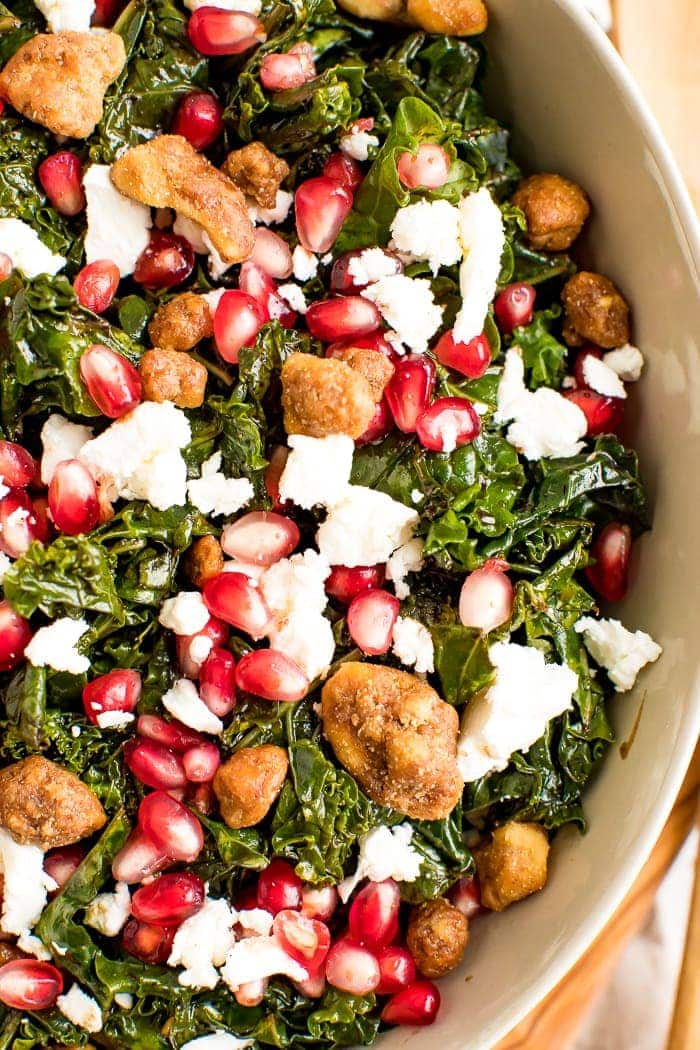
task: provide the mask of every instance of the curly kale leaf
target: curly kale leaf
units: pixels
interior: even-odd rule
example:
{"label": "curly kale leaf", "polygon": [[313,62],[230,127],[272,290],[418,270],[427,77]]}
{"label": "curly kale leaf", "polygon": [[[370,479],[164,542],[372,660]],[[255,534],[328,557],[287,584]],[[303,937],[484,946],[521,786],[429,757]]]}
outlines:
{"label": "curly kale leaf", "polygon": [[513,333],[513,343],[521,348],[529,389],[536,389],[543,386],[559,389],[566,372],[568,349],[552,333],[551,328],[561,315],[561,307],[555,306],[547,310],[537,311],[529,325],[516,328]]}
{"label": "curly kale leaf", "polygon": [[450,703],[456,706],[461,706],[491,684],[494,678],[494,670],[488,655],[488,642],[481,631],[457,625],[435,625],[431,629],[435,650],[435,669],[440,681],[441,696]]}

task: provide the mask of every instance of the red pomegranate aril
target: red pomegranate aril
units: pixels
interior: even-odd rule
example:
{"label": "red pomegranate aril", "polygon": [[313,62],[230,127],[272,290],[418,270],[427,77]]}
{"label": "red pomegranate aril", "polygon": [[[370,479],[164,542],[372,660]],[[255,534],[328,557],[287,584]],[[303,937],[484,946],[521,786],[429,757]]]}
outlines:
{"label": "red pomegranate aril", "polygon": [[300,87],[315,78],[316,74],[313,49],[310,44],[302,43],[294,46],[286,53],[276,52],[265,55],[260,66],[260,80],[264,88],[272,92],[276,92]]}
{"label": "red pomegranate aril", "polygon": [[273,924],[273,932],[287,954],[298,962],[310,973],[316,973],[322,966],[328,953],[331,941],[330,932],[325,923],[306,917],[298,911],[285,909],[276,914]]}
{"label": "red pomegranate aril", "polygon": [[115,880],[131,884],[140,882],[158,873],[173,863],[172,858],[152,841],[138,826],[130,835],[122,849],[115,856],[112,863],[112,874]]}
{"label": "red pomegranate aril", "polygon": [[141,696],[142,684],[140,673],[134,670],[118,668],[96,678],[84,686],[82,695],[84,710],[89,720],[94,724],[98,724],[98,716],[104,712],[114,711],[130,713],[135,710]]}
{"label": "red pomegranate aril", "polygon": [[325,357],[343,357],[345,351],[350,348],[370,349],[382,353],[393,365],[399,360],[399,356],[389,342],[384,337],[381,332],[376,331],[369,334],[355,337],[346,341],[332,343],[325,350]]}
{"label": "red pomegranate aril", "polygon": [[363,996],[374,992],[378,986],[381,978],[379,964],[374,954],[360,945],[354,943],[347,938],[341,938],[331,948],[326,959],[325,972],[328,983],[338,989],[353,995]]}
{"label": "red pomegranate aril", "polygon": [[166,963],[171,953],[176,927],[160,926],[139,921],[132,918],[127,923],[122,931],[120,940],[122,948],[128,953],[145,962],[154,965],[160,965]]}
{"label": "red pomegranate aril", "polygon": [[577,387],[588,389],[588,384],[584,372],[585,363],[587,358],[591,357],[601,360],[603,355],[599,348],[592,346],[588,346],[578,351],[575,359],[573,372]]}
{"label": "red pomegranate aril", "polygon": [[475,628],[487,633],[505,623],[511,618],[513,606],[514,594],[512,582],[506,573],[509,564],[499,559],[489,559],[479,568],[467,575],[462,586],[459,602],[459,612],[460,620],[464,626]]}
{"label": "red pomegranate aril", "polygon": [[302,903],[302,883],[291,865],[282,859],[275,859],[259,874],[257,889],[257,906],[275,915],[284,910],[299,910]]}
{"label": "red pomegranate aril", "polygon": [[438,1013],[441,1001],[440,992],[435,984],[427,980],[417,980],[394,995],[386,1004],[380,1017],[387,1025],[426,1026],[433,1023]]}
{"label": "red pomegranate aril", "polygon": [[303,670],[292,660],[283,653],[272,649],[262,649],[249,652],[238,661],[235,674],[237,688],[255,696],[275,702],[294,702],[302,699],[307,694],[310,682]]}
{"label": "red pomegranate aril", "polygon": [[126,0],[95,0],[95,8],[92,20],[92,25],[98,27],[109,27],[113,25],[117,17],[125,6]]}
{"label": "red pomegranate aril", "polygon": [[386,399],[382,398],[377,404],[374,415],[367,428],[355,441],[356,446],[361,446],[383,440],[390,434],[394,426],[393,418]]}
{"label": "red pomegranate aril", "polygon": [[625,597],[629,584],[629,566],[632,544],[632,537],[630,527],[619,523],[609,523],[595,539],[590,552],[595,562],[586,568],[586,575],[595,592],[606,601],[615,602]]}
{"label": "red pomegranate aril", "polygon": [[75,278],[73,286],[75,294],[81,306],[97,314],[101,314],[106,311],[111,304],[118,290],[120,279],[120,271],[114,263],[107,259],[93,261],[81,269]]}
{"label": "red pomegranate aril", "polygon": [[27,958],[11,960],[0,967],[0,1002],[12,1009],[30,1011],[49,1009],[54,1006],[58,997],[63,992],[63,978],[61,972],[50,963]]}
{"label": "red pomegranate aril", "polygon": [[[345,295],[359,292],[371,282],[367,280],[360,280],[351,273],[351,264],[354,259],[358,259],[366,249],[353,249],[338,257],[333,264],[330,277],[330,289],[336,293]],[[393,274],[401,274],[404,268],[401,260],[395,253],[381,249],[375,249],[375,251],[381,251],[387,260],[394,267]]]}
{"label": "red pomegranate aril", "polygon": [[204,741],[203,743],[186,751],[183,756],[183,763],[188,780],[192,783],[206,783],[212,781],[221,762],[221,755],[215,744],[210,741]]}
{"label": "red pomegranate aril", "polygon": [[352,194],[346,186],[324,175],[304,181],[297,189],[295,195],[295,205],[296,227],[299,240],[307,250],[321,254],[330,250],[347,216],[352,208],[353,199]]}
{"label": "red pomegranate aril", "polygon": [[367,655],[380,655],[386,653],[391,646],[393,628],[399,613],[400,602],[388,592],[380,589],[370,589],[359,594],[351,601],[347,614],[347,626],[353,642]]}
{"label": "red pomegranate aril", "polygon": [[[287,302],[278,294],[277,286],[271,277],[263,268],[249,259],[241,267],[239,277],[239,290],[256,301],[265,316],[265,320],[276,319],[285,327],[291,327],[295,323],[296,315]],[[251,323],[251,329],[255,326]],[[250,345],[254,344],[252,339]]]}
{"label": "red pomegranate aril", "polygon": [[37,464],[33,457],[21,446],[13,442],[5,440],[0,440],[0,481],[10,488],[23,488],[30,484],[35,478],[37,473]]}
{"label": "red pomegranate aril", "polygon": [[565,390],[563,396],[576,405],[584,414],[587,424],[587,436],[596,436],[607,433],[615,433],[621,425],[624,415],[625,401],[621,398],[609,397],[587,389]]}
{"label": "red pomegranate aril", "polygon": [[[201,667],[212,649],[224,646],[228,641],[230,634],[229,627],[216,617],[211,617],[202,630],[193,635],[185,636],[179,635],[175,637],[176,654],[180,669],[185,676],[193,679],[198,677]],[[195,646],[200,650],[200,654],[196,654],[192,649],[192,645],[199,638],[210,644],[207,649],[207,645]]]}
{"label": "red pomegranate aril", "polygon": [[143,799],[139,807],[138,818],[139,824],[145,833],[154,843],[175,860],[191,864],[202,850],[204,841],[201,824],[188,808],[164,791],[154,791]]}
{"label": "red pomegranate aril", "polygon": [[289,246],[285,240],[267,227],[261,226],[256,229],[255,242],[250,261],[261,269],[271,278],[281,280],[290,276],[293,269],[292,255]]}
{"label": "red pomegranate aril", "polygon": [[143,737],[156,742],[166,748],[182,754],[189,749],[202,743],[206,738],[196,731],[177,721],[168,722],[159,716],[150,714],[139,715],[137,723],[137,733]]}
{"label": "red pomegranate aril", "polygon": [[234,657],[228,650],[214,647],[200,669],[199,682],[200,697],[211,711],[219,718],[223,718],[235,707],[236,701],[235,671],[236,665]]}
{"label": "red pomegranate aril", "polygon": [[301,913],[308,918],[326,921],[332,916],[336,909],[339,901],[338,890],[333,886],[320,887],[304,886],[302,893]]}
{"label": "red pomegranate aril", "polygon": [[242,290],[228,290],[220,299],[214,315],[214,336],[217,349],[223,360],[233,364],[238,362],[239,351],[244,347],[253,346],[259,331],[269,319],[269,312],[266,306],[251,295]]}
{"label": "red pomegranate aril", "polygon": [[268,511],[255,511],[244,515],[236,521],[224,528],[221,538],[221,546],[226,554],[241,561],[268,567],[290,554],[299,545],[300,533],[296,524],[289,517]]}
{"label": "red pomegranate aril", "polygon": [[353,194],[362,182],[364,177],[363,171],[359,163],[353,158],[341,152],[333,152],[325,163],[323,170],[325,176],[341,184]]}
{"label": "red pomegranate aril", "polygon": [[408,950],[398,945],[390,945],[380,949],[375,953],[379,964],[381,979],[376,991],[377,995],[393,995],[412,983],[416,977],[416,967],[413,958]]}
{"label": "red pomegranate aril", "polygon": [[256,1007],[263,1001],[268,984],[268,979],[260,979],[247,982],[239,986],[233,993],[237,1003],[244,1007]]}
{"label": "red pomegranate aril", "polygon": [[263,636],[272,618],[270,610],[259,587],[245,574],[237,572],[225,572],[206,583],[203,592],[204,602],[212,615],[238,629],[247,633],[256,640]]}
{"label": "red pomegranate aril", "polygon": [[[0,252],[0,281],[3,281],[9,277],[13,269],[13,262],[9,255],[3,252]],[[0,116],[2,113],[2,109],[0,109]]]}
{"label": "red pomegranate aril", "polygon": [[369,334],[377,330],[381,324],[381,315],[373,303],[359,296],[341,296],[312,303],[308,310],[305,319],[309,331],[314,337],[327,342],[352,339],[355,335],[360,336]]}
{"label": "red pomegranate aril", "polygon": [[46,195],[53,206],[60,214],[68,217],[75,216],[85,208],[86,200],[82,184],[83,164],[79,157],[70,151],[60,151],[49,156],[38,166],[37,175]]}
{"label": "red pomegranate aril", "polygon": [[470,442],[480,433],[481,425],[480,418],[469,399],[457,397],[444,397],[436,400],[417,420],[416,433],[421,445],[428,450],[438,452],[449,452]]}
{"label": "red pomegranate aril", "polygon": [[423,188],[434,189],[442,187],[447,181],[451,164],[449,156],[441,146],[433,143],[422,143],[416,153],[405,151],[399,157],[397,163],[397,170],[399,178],[402,184],[409,189]]}
{"label": "red pomegranate aril", "polygon": [[285,468],[289,454],[289,450],[285,446],[279,445],[272,449],[268,465],[265,471],[265,489],[275,511],[283,508],[287,501],[281,501],[279,487],[280,480]]}
{"label": "red pomegranate aril", "polygon": [[197,9],[190,17],[187,28],[188,37],[194,48],[204,55],[214,57],[240,54],[265,41],[266,36],[262,22],[255,16],[239,11],[231,11],[209,6],[204,6]]}
{"label": "red pomegranate aril", "polygon": [[186,786],[187,781],[181,757],[177,752],[152,740],[141,738],[128,741],[124,748],[124,760],[133,775],[148,787],[165,790]]}
{"label": "red pomegranate aril", "polygon": [[214,142],[222,133],[224,128],[222,104],[210,93],[197,91],[185,96],[178,108],[173,124],[172,130],[174,134],[182,136],[197,150],[204,150]]}
{"label": "red pomegranate aril", "polygon": [[435,355],[440,363],[472,379],[480,378],[488,369],[491,359],[491,348],[484,332],[467,343],[455,342],[452,331],[445,333],[438,342],[434,350]]}
{"label": "red pomegranate aril", "polygon": [[85,856],[85,851],[79,844],[55,849],[45,855],[43,864],[44,870],[57,884],[58,889],[62,888],[70,879],[82,862]]}
{"label": "red pomegranate aril", "polygon": [[476,876],[460,878],[450,891],[449,896],[451,903],[469,919],[483,913],[485,910],[481,902],[480,887]]}
{"label": "red pomegranate aril", "polygon": [[515,283],[508,286],[498,294],[494,302],[494,311],[496,319],[501,330],[505,334],[511,334],[516,327],[529,325],[532,321],[536,294],[534,286],[524,283]]}
{"label": "red pomegranate aril", "polygon": [[416,431],[418,420],[430,404],[435,383],[435,365],[431,359],[422,355],[410,355],[396,362],[394,374],[385,389],[385,396],[396,425],[403,433],[412,433]]}
{"label": "red pomegranate aril", "polygon": [[26,552],[32,542],[36,540],[43,543],[49,538],[49,532],[47,522],[38,509],[22,489],[11,489],[0,501],[0,549],[11,558],[17,558]]}
{"label": "red pomegranate aril", "polygon": [[179,872],[164,874],[146,885],[139,888],[132,896],[132,914],[137,920],[159,926],[176,926],[199,911],[204,903],[205,895],[205,887],[201,878],[191,873]]}
{"label": "red pomegranate aril", "polygon": [[13,671],[22,661],[24,657],[24,652],[32,637],[32,631],[28,621],[15,612],[7,600],[0,600],[0,671]]}
{"label": "red pomegranate aril", "polygon": [[97,489],[94,478],[85,465],[76,459],[62,461],[57,465],[48,489],[49,512],[56,528],[67,535],[77,535],[92,531],[99,524],[100,510]]}
{"label": "red pomegranate aril", "polygon": [[385,565],[376,565],[374,566],[359,566],[350,568],[343,566],[333,566],[325,584],[326,592],[338,601],[344,604],[349,604],[358,595],[366,591],[381,587],[385,579]]}
{"label": "red pomegranate aril", "polygon": [[381,882],[369,882],[355,896],[350,907],[348,917],[349,934],[352,939],[373,949],[387,946],[395,940],[399,931],[400,890],[396,882],[390,878]]}
{"label": "red pomegranate aril", "polygon": [[194,267],[194,251],[186,239],[171,233],[167,233],[154,229],[151,233],[149,243],[137,260],[133,276],[133,280],[152,291],[170,288],[179,285],[189,277]]}
{"label": "red pomegranate aril", "polygon": [[197,783],[193,782],[188,789],[187,794],[187,800],[196,810],[204,816],[209,816],[213,814],[216,808],[217,801],[213,791],[212,782],[206,782]]}

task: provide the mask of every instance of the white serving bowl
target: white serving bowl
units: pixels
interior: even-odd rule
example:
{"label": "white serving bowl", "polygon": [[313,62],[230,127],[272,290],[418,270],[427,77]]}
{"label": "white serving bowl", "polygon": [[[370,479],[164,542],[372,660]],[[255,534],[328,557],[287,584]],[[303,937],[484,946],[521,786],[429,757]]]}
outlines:
{"label": "white serving bowl", "polygon": [[[643,674],[636,690],[613,700],[612,715],[618,739],[585,799],[590,828],[585,837],[568,828],[555,840],[547,889],[503,913],[474,921],[465,965],[442,984],[443,1008],[432,1029],[396,1029],[382,1040],[383,1049],[438,1047],[442,1050],[488,1050],[535,1007],[581,956],[621,902],[645,862],[670,811],[693,752],[700,727],[700,491],[700,239],[694,212],[672,157],[633,80],[602,31],[574,0],[487,0],[491,15],[488,41],[491,64],[488,95],[491,109],[514,128],[515,155],[527,170],[560,172],[583,184],[593,200],[594,214],[585,242],[586,264],[612,277],[632,304],[635,342],[643,349],[648,366],[631,399],[632,424],[626,438],[638,449],[654,509],[654,529],[637,544],[636,580],[630,596],[615,613],[630,627],[643,627],[665,647],[662,659]],[[643,702],[635,739],[624,761],[617,745],[629,738]]]}

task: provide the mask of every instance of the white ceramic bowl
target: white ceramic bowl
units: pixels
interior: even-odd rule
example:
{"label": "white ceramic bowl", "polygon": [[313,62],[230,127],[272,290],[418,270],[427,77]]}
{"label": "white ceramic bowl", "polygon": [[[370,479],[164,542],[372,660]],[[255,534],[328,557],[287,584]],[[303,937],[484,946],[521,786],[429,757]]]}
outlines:
{"label": "white ceramic bowl", "polygon": [[700,241],[695,216],[675,163],[632,79],[604,34],[574,0],[487,0],[491,14],[489,100],[492,109],[514,128],[515,155],[527,169],[559,172],[578,180],[589,192],[595,209],[585,245],[586,263],[614,278],[633,306],[634,337],[648,361],[644,375],[632,398],[633,421],[627,438],[638,450],[654,507],[654,529],[637,544],[637,577],[630,597],[616,614],[629,626],[646,628],[664,647],[664,657],[644,674],[636,690],[614,700],[612,714],[619,742],[627,739],[644,702],[634,742],[625,761],[615,745],[585,800],[591,830],[583,837],[569,828],[556,838],[549,882],[545,891],[506,911],[474,922],[465,965],[440,986],[445,1000],[438,1022],[429,1030],[395,1030],[382,1041],[383,1050],[437,1046],[442,1050],[488,1050],[534,1007],[581,956],[620,903],[645,862],[671,808],[694,749],[700,726],[700,547],[698,536],[700,497]]}

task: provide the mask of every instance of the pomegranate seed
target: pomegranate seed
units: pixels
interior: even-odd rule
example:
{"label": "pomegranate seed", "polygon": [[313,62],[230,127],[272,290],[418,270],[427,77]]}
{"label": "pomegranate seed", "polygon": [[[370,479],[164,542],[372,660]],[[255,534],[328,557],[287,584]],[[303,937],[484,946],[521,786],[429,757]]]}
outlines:
{"label": "pomegranate seed", "polygon": [[400,602],[390,593],[380,589],[370,589],[359,594],[351,601],[347,614],[347,626],[353,642],[367,655],[380,655],[387,652],[391,645],[393,628],[399,613]]}
{"label": "pomegranate seed", "polygon": [[403,433],[411,433],[416,431],[418,420],[427,409],[430,403],[435,383],[435,366],[432,360],[422,355],[410,355],[396,362],[394,373],[385,390],[385,396],[396,425]]}
{"label": "pomegranate seed", "polygon": [[79,157],[70,151],[59,151],[43,160],[36,171],[43,189],[54,208],[64,216],[75,216],[85,208],[86,200],[82,185],[83,165]]}
{"label": "pomegranate seed", "polygon": [[235,907],[239,912],[243,912],[258,908],[257,888],[257,884],[249,883],[238,890],[235,896]]}
{"label": "pomegranate seed", "polygon": [[52,1008],[63,989],[63,978],[61,972],[49,963],[32,959],[15,959],[0,966],[0,1001],[11,1009],[35,1011]]}
{"label": "pomegranate seed", "polygon": [[264,88],[273,92],[297,88],[302,86],[315,78],[316,73],[313,48],[308,44],[302,43],[294,46],[286,53],[275,52],[265,55],[260,65],[260,80]]}
{"label": "pomegranate seed", "polygon": [[203,592],[204,601],[210,613],[239,630],[244,631],[257,640],[263,636],[272,619],[272,615],[262,593],[256,584],[247,576],[239,572],[223,573],[206,583]]}
{"label": "pomegranate seed", "polygon": [[176,926],[199,911],[204,903],[205,895],[204,883],[198,876],[191,873],[179,872],[165,874],[137,890],[132,897],[132,914],[138,920],[158,926]]}
{"label": "pomegranate seed", "polygon": [[449,452],[470,442],[480,433],[481,425],[479,416],[469,400],[459,397],[444,397],[436,400],[419,418],[416,425],[416,434],[422,446],[429,450],[439,452]]}
{"label": "pomegranate seed", "polygon": [[375,412],[367,428],[355,441],[355,446],[361,446],[383,440],[391,433],[394,425],[392,415],[385,398],[376,404]]}
{"label": "pomegranate seed", "polygon": [[37,463],[29,453],[22,446],[10,441],[0,440],[0,481],[10,488],[23,488],[32,483],[37,474]]}
{"label": "pomegranate seed", "polygon": [[424,1026],[432,1024],[436,1017],[440,1006],[441,999],[439,989],[429,980],[417,980],[394,995],[387,1003],[382,1012],[381,1017],[385,1024],[415,1026]]}
{"label": "pomegranate seed", "polygon": [[459,879],[449,892],[449,898],[452,904],[469,919],[483,913],[485,910],[481,902],[481,894],[477,877],[464,877]]}
{"label": "pomegranate seed", "polygon": [[130,835],[122,849],[115,856],[112,863],[112,874],[115,880],[131,884],[140,882],[156,874],[172,863],[172,858],[152,841],[140,828],[136,828]]}
{"label": "pomegranate seed", "polygon": [[259,979],[253,981],[247,982],[239,986],[234,993],[234,997],[239,1005],[246,1007],[256,1007],[263,1001],[268,984],[268,979]]}
{"label": "pomegranate seed", "polygon": [[406,948],[395,945],[390,945],[377,950],[377,959],[379,964],[381,979],[376,991],[378,995],[393,995],[412,983],[416,977],[416,968],[413,958]]}
{"label": "pomegranate seed", "polygon": [[325,923],[307,917],[295,910],[283,909],[276,914],[273,925],[273,933],[280,942],[286,953],[298,962],[311,973],[317,972],[322,966],[328,953],[331,941],[330,932]]}
{"label": "pomegranate seed", "polygon": [[353,199],[351,192],[345,186],[334,179],[324,175],[304,181],[297,189],[295,195],[296,230],[300,241],[307,250],[321,254],[330,250],[344,222],[352,207]]}
{"label": "pomegranate seed", "polygon": [[593,357],[597,359],[602,359],[602,352],[598,347],[589,346],[580,350],[576,357],[573,371],[577,386],[581,388],[588,389],[588,385],[584,373],[584,367],[587,357]]}
{"label": "pomegranate seed", "polygon": [[586,575],[591,585],[598,595],[608,602],[619,601],[626,596],[629,584],[629,566],[632,544],[632,538],[629,526],[618,523],[611,523],[604,527],[593,543],[590,553],[595,562],[586,568]]}
{"label": "pomegranate seed", "polygon": [[137,722],[137,733],[141,736],[154,741],[166,748],[181,753],[201,744],[206,738],[196,731],[177,721],[168,722],[156,715],[145,714],[140,716]]}
{"label": "pomegranate seed", "polygon": [[28,621],[15,612],[7,600],[0,600],[0,671],[13,671],[23,660],[24,652],[32,637],[32,631]]}
{"label": "pomegranate seed", "polygon": [[210,146],[224,131],[223,117],[224,107],[211,93],[195,91],[188,95],[181,101],[174,120],[172,130],[174,134],[182,136],[197,150],[203,150]]}
{"label": "pomegranate seed", "polygon": [[399,178],[402,184],[409,189],[423,188],[434,189],[442,187],[447,181],[451,164],[449,156],[441,146],[431,143],[422,143],[415,154],[407,151],[400,154],[397,163],[397,170]]}
{"label": "pomegranate seed", "polygon": [[266,321],[273,318],[279,321],[282,326],[288,328],[293,326],[296,321],[296,313],[278,293],[276,284],[265,270],[251,261],[247,261],[241,267],[239,278],[239,286],[240,292],[245,293],[258,303],[265,316]]}
{"label": "pomegranate seed", "polygon": [[329,595],[344,604],[350,604],[354,598],[364,592],[381,587],[385,579],[385,565],[376,565],[367,567],[359,566],[350,568],[343,566],[333,566],[325,584],[325,589]]}
{"label": "pomegranate seed", "polygon": [[489,559],[478,569],[467,575],[462,586],[459,602],[459,615],[463,626],[475,628],[487,633],[508,621],[512,614],[514,593],[512,584],[506,573],[508,567],[507,563],[499,559]]}
{"label": "pomegranate seed", "polygon": [[225,527],[221,537],[221,545],[225,553],[244,562],[268,567],[289,555],[297,546],[300,540],[300,533],[296,524],[287,517],[270,511],[255,511],[244,515],[235,522]]}
{"label": "pomegranate seed", "polygon": [[264,271],[269,277],[279,280],[289,277],[293,269],[292,255],[289,246],[285,240],[273,231],[264,226],[260,226],[256,230],[255,242],[250,261]]}
{"label": "pomegranate seed", "polygon": [[381,882],[370,882],[357,893],[350,907],[348,917],[349,936],[360,944],[374,948],[384,947],[392,943],[398,935],[399,929],[400,891],[396,882],[390,878]]}
{"label": "pomegranate seed", "polygon": [[236,705],[235,672],[236,665],[234,657],[228,650],[221,648],[214,648],[200,669],[199,686],[200,696],[211,712],[220,718],[225,717]]}
{"label": "pomegranate seed", "polygon": [[152,740],[142,738],[128,741],[124,748],[124,761],[135,777],[147,786],[158,789],[166,790],[185,786],[187,780],[180,755],[174,751]]}
{"label": "pomegranate seed", "polygon": [[619,428],[623,420],[625,403],[623,399],[605,396],[594,391],[586,389],[565,390],[563,396],[575,404],[583,412],[587,422],[587,436],[594,436],[607,433],[615,433]]}
{"label": "pomegranate seed", "polygon": [[[13,263],[11,258],[5,252],[0,252],[0,281],[3,281],[9,277],[13,269]],[[2,109],[0,109],[0,115],[2,115]]]}
{"label": "pomegranate seed", "polygon": [[[165,792],[159,790],[147,795],[139,806],[138,821],[145,834],[160,848],[175,860],[191,864],[202,850],[204,842],[201,824],[188,808]],[[150,921],[146,916],[138,916]],[[211,745],[218,754],[217,749]]]}
{"label": "pomegranate seed", "polygon": [[284,702],[294,702],[300,700],[307,694],[310,682],[303,670],[292,660],[283,653],[272,649],[261,649],[249,652],[240,659],[236,667],[236,684],[240,690],[271,701]]}
{"label": "pomegranate seed", "polygon": [[243,12],[226,10],[209,6],[203,6],[196,10],[189,19],[187,30],[190,41],[195,49],[205,56],[223,56],[240,54],[265,41],[266,36],[262,22],[257,17]]}
{"label": "pomegranate seed", "polygon": [[188,750],[183,756],[183,762],[188,781],[196,783],[206,783],[212,781],[221,761],[221,756],[217,747],[210,741],[205,741],[201,744]]}
{"label": "pomegranate seed", "polygon": [[259,874],[257,889],[257,906],[275,915],[284,910],[299,910],[302,903],[302,883],[291,865],[282,859],[275,859]]}
{"label": "pomegranate seed", "polygon": [[132,713],[140,700],[142,686],[141,677],[137,671],[129,669],[116,669],[100,676],[85,685],[82,696],[84,709],[89,720],[94,724],[98,724],[98,715],[104,712],[113,711]]}
{"label": "pomegranate seed", "polygon": [[215,798],[211,782],[204,782],[200,783],[192,783],[188,789],[187,796],[189,802],[196,810],[204,816],[208,816],[212,815],[215,809]]}
{"label": "pomegranate seed", "polygon": [[100,511],[96,483],[88,469],[77,458],[58,463],[49,486],[48,495],[51,518],[59,531],[69,535],[76,535],[92,531],[99,523]]}
{"label": "pomegranate seed", "polygon": [[198,677],[202,665],[213,648],[224,646],[228,641],[230,633],[228,626],[215,617],[210,617],[209,621],[201,631],[189,636],[176,636],[175,640],[177,660],[183,675],[193,679]]}
{"label": "pomegranate seed", "polygon": [[480,378],[487,370],[491,360],[491,349],[486,335],[483,333],[466,343],[454,341],[453,335],[451,331],[444,334],[438,342],[434,350],[435,355],[440,363],[472,379]]}
{"label": "pomegranate seed", "polygon": [[326,959],[325,972],[328,983],[339,990],[355,995],[363,996],[375,991],[379,984],[381,975],[379,965],[375,955],[365,948],[352,942],[346,938],[341,938],[331,948]]}
{"label": "pomegranate seed", "polygon": [[221,298],[214,314],[214,336],[217,349],[223,360],[233,364],[238,362],[239,351],[244,347],[253,346],[259,331],[269,319],[269,310],[249,294],[240,290],[229,290]]}
{"label": "pomegranate seed", "polygon": [[399,360],[399,356],[391,345],[380,332],[374,332],[367,335],[358,336],[349,340],[330,344],[326,349],[325,357],[342,357],[347,349],[354,348],[370,349],[382,353],[393,365]]}
{"label": "pomegranate seed", "polygon": [[348,340],[354,337],[369,334],[377,330],[381,324],[381,315],[374,304],[359,296],[347,296],[323,300],[313,303],[307,310],[306,321],[309,332],[315,337],[324,341]]}
{"label": "pomegranate seed", "polygon": [[307,998],[312,999],[321,998],[326,990],[325,970],[322,968],[316,972],[309,975],[305,980],[292,982],[299,992]]}
{"label": "pomegranate seed", "polygon": [[534,286],[524,283],[515,283],[508,286],[498,294],[494,302],[494,311],[496,319],[501,330],[505,334],[511,334],[516,327],[529,325],[532,321],[536,294]]}
{"label": "pomegranate seed", "polygon": [[147,963],[155,965],[166,963],[171,953],[176,928],[145,923],[132,918],[127,923],[121,933],[121,946],[126,952]]}
{"label": "pomegranate seed", "polygon": [[44,870],[56,883],[59,891],[67,883],[80,865],[85,856],[85,851],[79,844],[55,849],[45,855],[43,864]]}
{"label": "pomegranate seed", "polygon": [[75,278],[73,286],[75,294],[81,306],[97,314],[105,312],[111,304],[117,292],[120,281],[120,272],[117,266],[109,260],[96,260],[81,269]]}
{"label": "pomegranate seed", "polygon": [[155,229],[151,232],[149,243],[137,260],[133,276],[133,280],[152,291],[170,288],[180,284],[190,276],[194,266],[194,251],[186,239],[171,233],[165,233]]}
{"label": "pomegranate seed", "polygon": [[327,920],[332,916],[337,907],[339,899],[337,889],[333,886],[320,887],[304,886],[302,894],[301,914],[311,919]]}
{"label": "pomegranate seed", "polygon": [[13,489],[0,500],[0,549],[11,558],[17,558],[26,552],[32,541],[37,540],[43,543],[48,539],[49,531],[46,521],[24,491],[20,489]]}
{"label": "pomegranate seed", "polygon": [[98,27],[109,27],[113,25],[117,17],[125,6],[126,0],[95,0],[95,8],[92,20],[92,25]]}
{"label": "pomegranate seed", "polygon": [[280,501],[279,483],[287,462],[289,451],[285,446],[278,445],[274,447],[271,453],[268,465],[265,471],[265,488],[268,496],[272,503],[275,510],[282,509],[285,505],[286,501]]}
{"label": "pomegranate seed", "polygon": [[[336,259],[331,270],[330,281],[330,287],[333,292],[345,295],[359,292],[371,282],[357,279],[351,272],[350,267],[351,262],[363,254],[364,249],[354,249],[343,254]],[[385,257],[394,267],[393,274],[401,274],[404,268],[400,258],[393,252],[375,249],[382,252]]]}
{"label": "pomegranate seed", "polygon": [[362,182],[364,177],[360,164],[353,158],[341,152],[333,152],[329,157],[324,166],[323,175],[343,185],[353,195]]}

